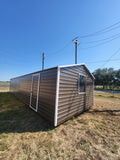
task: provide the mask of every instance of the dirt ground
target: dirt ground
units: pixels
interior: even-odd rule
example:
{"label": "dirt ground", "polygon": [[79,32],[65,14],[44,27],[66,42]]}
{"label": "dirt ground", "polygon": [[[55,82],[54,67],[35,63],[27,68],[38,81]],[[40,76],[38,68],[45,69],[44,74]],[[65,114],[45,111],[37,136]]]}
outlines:
{"label": "dirt ground", "polygon": [[48,160],[120,160],[120,95],[113,95],[105,93],[95,93],[95,105],[90,109],[84,113],[67,121],[59,126],[55,128],[51,126],[43,119],[37,114],[31,110],[26,106],[20,102],[13,96],[9,93],[0,93],[0,160]]}

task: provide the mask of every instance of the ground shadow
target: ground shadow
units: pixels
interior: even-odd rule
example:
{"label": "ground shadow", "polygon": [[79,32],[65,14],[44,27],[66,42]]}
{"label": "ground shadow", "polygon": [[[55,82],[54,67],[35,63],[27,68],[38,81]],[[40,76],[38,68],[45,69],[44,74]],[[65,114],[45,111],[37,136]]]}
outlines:
{"label": "ground shadow", "polygon": [[95,109],[93,110],[87,110],[87,113],[107,113],[111,115],[112,116],[120,116],[120,115],[119,115],[115,113],[120,113],[120,110],[99,110]]}
{"label": "ground shadow", "polygon": [[50,124],[43,118],[37,113],[32,110],[26,105],[22,103],[11,94],[9,93],[0,93],[0,134],[3,133],[16,133],[31,132],[46,131],[54,129],[54,127]]}
{"label": "ground shadow", "polygon": [[97,96],[105,98],[106,98],[119,99],[120,99],[120,98],[119,94],[111,95],[107,96],[109,95],[105,96],[101,94],[98,94]]}

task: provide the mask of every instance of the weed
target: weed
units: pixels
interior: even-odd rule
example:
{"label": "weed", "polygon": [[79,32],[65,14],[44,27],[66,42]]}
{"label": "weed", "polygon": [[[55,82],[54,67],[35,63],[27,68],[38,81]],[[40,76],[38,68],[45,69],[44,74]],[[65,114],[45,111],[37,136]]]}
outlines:
{"label": "weed", "polygon": [[82,125],[81,130],[86,130],[90,128],[86,125]]}
{"label": "weed", "polygon": [[117,145],[113,145],[111,152],[115,154],[119,154],[118,153],[119,146]]}
{"label": "weed", "polygon": [[84,150],[89,156],[91,154],[90,147],[88,143],[84,142],[80,142],[77,146],[77,150],[78,149]]}
{"label": "weed", "polygon": [[77,122],[82,124],[87,125],[88,124],[88,120],[86,119],[78,119]]}
{"label": "weed", "polygon": [[0,141],[0,151],[4,151],[7,147],[7,145],[4,141]]}

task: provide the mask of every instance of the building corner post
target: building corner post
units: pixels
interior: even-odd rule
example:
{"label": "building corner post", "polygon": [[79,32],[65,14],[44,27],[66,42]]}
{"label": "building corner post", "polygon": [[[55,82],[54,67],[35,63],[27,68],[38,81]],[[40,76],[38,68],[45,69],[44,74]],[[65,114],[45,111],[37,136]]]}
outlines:
{"label": "building corner post", "polygon": [[60,73],[60,68],[58,65],[57,69],[57,73],[56,86],[56,93],[55,104],[55,108],[54,121],[54,125],[56,128],[57,124],[58,112],[58,106],[59,92],[59,87]]}

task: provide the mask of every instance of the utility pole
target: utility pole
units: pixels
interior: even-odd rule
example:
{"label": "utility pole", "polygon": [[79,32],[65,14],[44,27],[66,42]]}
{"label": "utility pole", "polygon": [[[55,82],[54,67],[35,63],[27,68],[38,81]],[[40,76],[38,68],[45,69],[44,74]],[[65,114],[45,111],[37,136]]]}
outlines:
{"label": "utility pole", "polygon": [[75,43],[75,64],[77,64],[77,46],[81,44],[77,41],[77,39],[78,37],[75,38],[71,41]]}
{"label": "utility pole", "polygon": [[46,54],[42,53],[42,70],[44,70],[44,63],[45,55]]}

